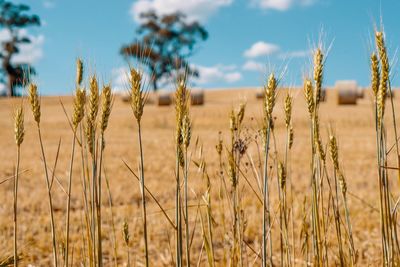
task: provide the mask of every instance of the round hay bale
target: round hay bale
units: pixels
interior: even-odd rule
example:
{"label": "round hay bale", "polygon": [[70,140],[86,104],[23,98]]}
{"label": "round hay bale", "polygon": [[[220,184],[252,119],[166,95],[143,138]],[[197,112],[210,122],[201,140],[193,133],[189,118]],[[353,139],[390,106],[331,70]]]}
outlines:
{"label": "round hay bale", "polygon": [[337,100],[338,105],[357,105],[358,93],[356,90],[348,90],[342,89],[344,90],[339,90],[337,96],[338,97]]}
{"label": "round hay bale", "polygon": [[321,92],[320,101],[322,102],[326,102],[327,100],[327,96],[326,89],[322,89]]}
{"label": "round hay bale", "polygon": [[158,96],[158,106],[168,106],[172,104],[172,99],[170,93],[159,93]]}
{"label": "round hay bale", "polygon": [[264,92],[263,91],[259,91],[257,92],[256,93],[256,99],[263,99],[264,97]]}
{"label": "round hay bale", "polygon": [[335,82],[335,88],[338,92],[337,97],[338,102],[336,102],[340,105],[353,105],[357,104],[357,100],[359,97],[359,87],[356,81],[354,80],[340,80]]}
{"label": "round hay bale", "polygon": [[202,90],[193,90],[195,91],[191,91],[190,95],[191,105],[204,105],[204,91]]}
{"label": "round hay bale", "polygon": [[400,88],[395,87],[397,88],[392,87],[392,90],[393,98],[397,97],[399,92]]}
{"label": "round hay bale", "polygon": [[123,102],[129,102],[131,101],[131,97],[129,93],[125,92],[127,93],[123,92],[125,93],[121,93],[120,95]]}
{"label": "round hay bale", "polygon": [[[391,93],[394,100],[395,97],[395,92],[392,88]],[[390,93],[388,89],[386,96],[388,98],[390,98],[391,94],[390,96]]]}
{"label": "round hay bale", "polygon": [[363,99],[364,97],[364,89],[360,88],[358,88],[357,92],[357,96],[359,99]]}

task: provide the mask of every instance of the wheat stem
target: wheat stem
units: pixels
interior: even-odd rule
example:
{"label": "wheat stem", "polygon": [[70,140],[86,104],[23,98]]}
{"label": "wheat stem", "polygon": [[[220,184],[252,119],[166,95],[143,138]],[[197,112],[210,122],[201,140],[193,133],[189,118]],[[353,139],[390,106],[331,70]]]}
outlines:
{"label": "wheat stem", "polygon": [[67,205],[66,226],[66,249],[64,263],[65,261],[65,266],[68,267],[69,265],[69,243],[70,223],[70,207],[71,203],[72,187],[72,177],[73,167],[74,157],[76,138],[76,132],[73,133],[72,148],[71,157],[70,161],[69,172],[68,186],[67,201]]}
{"label": "wheat stem", "polygon": [[17,233],[18,233],[17,211],[18,197],[18,189],[19,175],[20,155],[20,145],[18,145],[17,148],[17,160],[15,177],[14,182],[14,231],[14,266],[17,267],[18,265],[19,258],[18,253]]}
{"label": "wheat stem", "polygon": [[147,222],[146,201],[145,186],[144,165],[143,147],[142,142],[142,133],[141,124],[139,120],[138,125],[138,140],[139,144],[140,164],[140,184],[142,199],[142,207],[143,225],[145,248],[145,262],[146,266],[149,266],[148,238],[147,233]]}

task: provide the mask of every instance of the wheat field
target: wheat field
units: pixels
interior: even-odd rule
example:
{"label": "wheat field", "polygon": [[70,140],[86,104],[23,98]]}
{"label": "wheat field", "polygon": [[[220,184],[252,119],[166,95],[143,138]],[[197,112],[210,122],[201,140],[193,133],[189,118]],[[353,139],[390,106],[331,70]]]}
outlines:
{"label": "wheat field", "polygon": [[[341,106],[336,105],[336,90],[327,90],[327,101],[320,105],[321,134],[326,145],[328,125],[333,124],[339,141],[340,161],[346,175],[349,198],[350,213],[354,231],[354,242],[357,250],[359,266],[375,266],[381,262],[378,195],[377,184],[375,134],[372,91],[366,91],[365,96],[357,105]],[[243,172],[252,186],[256,187],[256,181],[252,172],[250,158],[258,170],[262,160],[259,156],[260,152],[252,140],[258,133],[262,118],[262,101],[255,98],[255,90],[242,89],[238,90],[206,90],[205,105],[190,107],[193,122],[192,143],[189,149],[192,161],[198,161],[201,153],[204,157],[213,188],[211,192],[215,219],[214,243],[216,254],[216,266],[223,266],[223,251],[229,251],[229,231],[225,234],[221,212],[228,218],[230,214],[219,200],[220,183],[217,145],[220,131],[225,146],[229,140],[229,111],[243,101],[247,103],[244,121],[244,134],[249,140],[247,155],[243,161]],[[113,209],[116,232],[119,264],[127,264],[127,258],[121,230],[125,220],[129,223],[131,264],[140,266],[143,262],[143,247],[140,202],[141,198],[139,185],[124,164],[123,159],[136,171],[138,164],[138,148],[135,122],[130,105],[116,96],[105,139],[106,143],[104,170],[109,182],[114,205]],[[23,265],[48,266],[51,262],[51,240],[46,188],[35,124],[29,109],[29,102],[24,99],[25,115],[25,139],[21,147],[21,170],[18,213],[19,221],[19,234],[18,239],[23,255]],[[175,111],[173,106],[161,107],[150,103],[145,105],[143,119],[143,140],[145,163],[146,185],[159,201],[173,219],[175,194],[174,121]],[[53,167],[59,141],[61,142],[59,158],[55,174],[58,180],[53,186],[53,204],[58,242],[62,242],[66,208],[66,194],[63,190],[67,187],[68,167],[71,151],[71,131],[60,102],[65,105],[69,116],[72,112],[72,97],[42,97],[42,130],[46,155],[49,165]],[[294,189],[295,265],[305,265],[300,250],[301,207],[304,196],[309,197],[310,169],[310,138],[308,113],[302,90],[292,88],[294,141],[290,157],[290,171]],[[171,266],[174,254],[174,231],[154,201],[148,197],[148,222],[150,262],[152,266]],[[260,264],[251,248],[260,253],[261,239],[261,205],[252,194],[252,190],[243,178],[239,178],[242,195],[242,207],[246,221],[244,239],[250,246],[245,248],[245,258],[247,265]],[[21,99],[1,99],[0,110],[1,143],[0,166],[2,180],[13,175],[16,155],[13,133],[13,108],[21,104]],[[201,228],[198,216],[198,204],[203,205],[201,197],[205,191],[205,181],[195,164],[191,163],[189,175],[190,226],[196,225],[191,249],[193,264],[198,262],[202,245]],[[75,163],[71,217],[71,246],[73,253],[73,264],[78,266],[83,248],[82,189],[79,164]],[[0,257],[12,256],[12,209],[13,183],[9,180],[0,184]],[[112,230],[107,193],[104,189],[102,205],[103,212],[104,260],[106,266],[113,265]],[[285,133],[283,99],[287,90],[278,90],[275,111],[275,134],[277,150],[283,150],[285,143]],[[271,178],[271,188],[272,208],[277,206],[276,185],[276,175]],[[279,236],[276,231],[273,237],[275,246],[274,253],[278,259],[279,254],[278,241]],[[203,252],[200,266],[206,265],[206,259]],[[397,188],[399,181],[392,180],[393,186]],[[334,251],[336,246],[332,240],[331,247]]]}

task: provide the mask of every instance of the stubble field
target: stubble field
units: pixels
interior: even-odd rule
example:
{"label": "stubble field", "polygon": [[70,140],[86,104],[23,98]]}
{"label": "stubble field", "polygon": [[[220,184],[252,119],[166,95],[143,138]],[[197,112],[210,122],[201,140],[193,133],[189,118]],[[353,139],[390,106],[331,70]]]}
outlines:
{"label": "stubble field", "polygon": [[[220,197],[221,182],[218,155],[215,148],[221,131],[225,149],[229,144],[229,112],[241,102],[247,102],[244,123],[244,135],[248,141],[248,148],[242,162],[242,172],[240,176],[241,206],[245,219],[244,242],[244,260],[247,265],[259,265],[260,260],[256,255],[261,250],[261,205],[252,189],[260,195],[254,170],[261,171],[262,160],[255,142],[261,125],[262,111],[262,101],[255,98],[255,89],[205,91],[205,106],[191,106],[191,115],[193,122],[192,140],[189,151],[192,159],[189,176],[190,204],[189,218],[194,235],[192,247],[192,264],[206,265],[206,257],[202,247],[202,235],[199,209],[204,213],[204,195],[206,182],[194,164],[202,156],[205,160],[212,185],[211,191],[214,219],[214,245],[217,266],[224,266],[224,254],[229,254],[230,238],[230,213],[227,202]],[[371,92],[366,91],[364,99],[359,100],[357,105],[341,106],[336,105],[336,91],[328,89],[327,102],[321,103],[319,114],[323,144],[327,144],[328,126],[332,125],[338,137],[340,162],[347,180],[349,207],[359,266],[377,266],[381,261],[381,249],[379,211],[379,192],[377,188],[376,137]],[[138,164],[138,147],[136,125],[130,105],[116,96],[105,138],[106,145],[104,166],[105,174],[109,181],[113,204],[114,223],[116,230],[118,262],[122,266],[127,263],[127,251],[122,238],[122,223],[127,220],[131,237],[129,252],[132,266],[140,266],[143,262],[143,247],[140,204],[141,200],[139,184],[123,163],[124,159],[136,172]],[[19,225],[18,241],[24,258],[23,265],[49,266],[51,262],[51,241],[47,193],[36,127],[27,101],[25,101],[25,139],[21,147],[21,157],[18,213]],[[143,117],[143,136],[146,185],[170,216],[174,219],[175,189],[175,147],[174,143],[175,115],[174,106],[160,107],[154,104],[146,104]],[[48,165],[53,167],[59,141],[61,141],[60,153],[55,174],[57,180],[52,187],[58,244],[62,248],[65,223],[66,199],[65,189],[67,184],[72,138],[72,133],[60,103],[64,103],[69,116],[72,112],[72,97],[41,97],[42,110],[41,126]],[[300,229],[302,222],[302,205],[304,197],[310,198],[311,155],[309,117],[302,90],[291,90],[294,100],[293,113],[294,143],[290,154],[289,173],[293,188],[293,198],[294,234],[290,238],[294,240],[295,264],[304,266],[304,258],[301,253]],[[16,154],[13,123],[13,111],[22,99],[0,99],[0,259],[12,255],[13,243],[13,186],[12,179],[1,182],[14,174]],[[153,199],[148,196],[148,221],[150,266],[172,266],[174,254],[174,231]],[[71,250],[74,266],[78,266],[84,250],[83,233],[82,185],[80,163],[80,153],[76,153],[72,197]],[[286,90],[278,90],[277,104],[274,110],[275,132],[271,146],[276,147],[278,154],[271,150],[271,166],[276,157],[281,159],[286,140],[284,121],[283,99]],[[113,266],[112,229],[108,195],[104,181],[102,201],[104,261],[106,266]],[[279,229],[277,215],[277,188],[276,173],[270,176],[272,205],[274,256],[279,262]],[[332,260],[329,265],[335,265],[336,246],[333,239],[327,242],[331,248]],[[394,193],[398,192],[399,184],[394,171],[390,171]],[[334,222],[328,222],[330,231],[334,232]],[[393,138],[389,133],[388,144],[393,144]],[[229,182],[224,165],[225,181]],[[332,169],[328,158],[328,170]],[[224,152],[222,160],[227,162]]]}

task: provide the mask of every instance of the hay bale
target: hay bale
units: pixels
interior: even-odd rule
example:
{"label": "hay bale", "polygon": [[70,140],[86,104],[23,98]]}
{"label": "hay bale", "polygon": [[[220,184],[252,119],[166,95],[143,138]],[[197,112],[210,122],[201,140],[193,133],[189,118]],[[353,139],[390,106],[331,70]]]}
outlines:
{"label": "hay bale", "polygon": [[337,97],[337,103],[340,105],[353,105],[357,104],[357,99],[358,99],[360,95],[359,91],[360,89],[355,80],[340,80],[335,83],[335,88],[338,92]]}
{"label": "hay bale", "polygon": [[[395,97],[395,92],[392,88],[391,93],[394,100]],[[390,96],[390,93],[388,89],[386,96],[388,98],[390,98],[391,94]]]}
{"label": "hay bale", "polygon": [[159,93],[158,96],[158,106],[168,106],[172,104],[172,98],[170,94],[171,93]]}
{"label": "hay bale", "polygon": [[396,98],[398,95],[400,88],[395,87],[397,88],[392,87],[392,90],[393,98]]}
{"label": "hay bale", "polygon": [[326,102],[327,100],[327,94],[326,89],[322,89],[321,91],[320,102]]}
{"label": "hay bale", "polygon": [[191,105],[203,105],[204,103],[204,91],[202,90],[193,90],[190,95]]}
{"label": "hay bale", "polygon": [[262,91],[258,91],[256,94],[256,99],[263,99],[264,97],[264,92]]}
{"label": "hay bale", "polygon": [[356,90],[349,90],[343,89],[338,91],[338,96],[337,101],[338,105],[357,105],[358,93]]}
{"label": "hay bale", "polygon": [[124,92],[120,94],[121,98],[123,102],[129,102],[131,101],[131,97],[129,93],[128,92]]}
{"label": "hay bale", "polygon": [[364,98],[364,89],[360,88],[358,88],[357,91],[357,98],[362,99]]}

